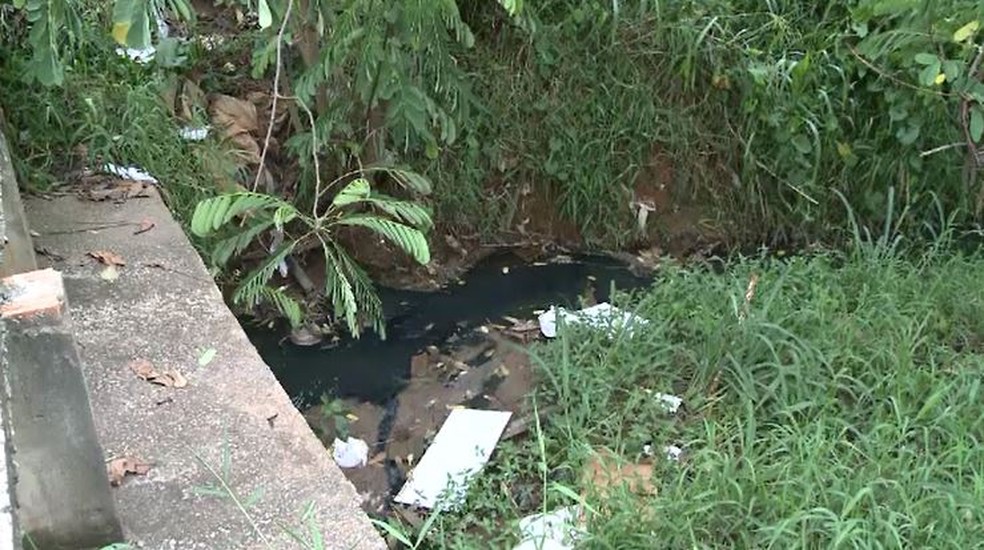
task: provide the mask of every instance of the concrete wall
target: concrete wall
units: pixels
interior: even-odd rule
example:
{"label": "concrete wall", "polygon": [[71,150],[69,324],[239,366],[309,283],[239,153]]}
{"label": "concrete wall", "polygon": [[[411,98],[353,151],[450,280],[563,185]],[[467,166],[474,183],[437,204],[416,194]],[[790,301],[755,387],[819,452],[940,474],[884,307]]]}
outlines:
{"label": "concrete wall", "polygon": [[53,270],[38,271],[32,242],[4,134],[4,124],[0,113],[0,278],[0,386],[0,534],[0,550],[27,548],[45,550],[98,548],[123,538],[106,474],[103,453],[96,436],[84,376],[67,309],[61,275]]}

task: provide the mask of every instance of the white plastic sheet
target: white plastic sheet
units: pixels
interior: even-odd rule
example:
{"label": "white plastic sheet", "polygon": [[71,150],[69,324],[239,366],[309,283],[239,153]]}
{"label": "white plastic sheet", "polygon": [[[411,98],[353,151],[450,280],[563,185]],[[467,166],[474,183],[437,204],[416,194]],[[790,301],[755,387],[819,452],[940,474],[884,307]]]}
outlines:
{"label": "white plastic sheet", "polygon": [[623,327],[630,333],[634,326],[647,324],[648,320],[629,312],[625,312],[608,303],[599,303],[599,304],[574,312],[555,306],[540,315],[538,319],[542,334],[550,339],[556,337],[557,333],[558,318],[562,319],[567,325],[582,324],[599,329],[608,329],[610,337]]}
{"label": "white plastic sheet", "polygon": [[576,506],[570,506],[557,509],[551,512],[531,515],[520,520],[519,525],[521,543],[512,550],[573,550],[581,532],[578,526],[580,508]]}
{"label": "white plastic sheet", "polygon": [[395,498],[398,503],[434,509],[442,498],[440,504],[458,505],[463,499],[471,480],[482,468],[489,459],[511,416],[512,412],[488,411],[469,409],[454,409],[450,414]]}
{"label": "white plastic sheet", "polygon": [[123,179],[145,182],[156,184],[160,182],[157,179],[141,168],[134,166],[123,167],[115,164],[107,163],[102,167],[102,171],[109,174],[115,175]]}

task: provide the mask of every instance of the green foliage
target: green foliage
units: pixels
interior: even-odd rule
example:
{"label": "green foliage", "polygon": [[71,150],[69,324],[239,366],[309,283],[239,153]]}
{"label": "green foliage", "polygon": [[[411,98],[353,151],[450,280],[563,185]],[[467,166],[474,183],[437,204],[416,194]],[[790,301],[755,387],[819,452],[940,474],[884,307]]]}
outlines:
{"label": "green foliage", "polygon": [[[984,486],[981,378],[984,373],[982,256],[967,256],[943,244],[928,253],[870,243],[844,254],[828,253],[788,259],[736,258],[724,275],[700,268],[668,267],[652,288],[620,303],[651,322],[613,340],[591,330],[573,330],[533,351],[538,375],[537,405],[555,404],[539,438],[501,444],[459,513],[444,514],[428,537],[429,548],[512,547],[516,532],[500,528],[527,514],[580,503],[586,506],[587,532],[583,545],[592,548],[651,548],[654,540],[666,548],[829,548],[833,547],[958,548],[975,545],[984,534],[978,503]],[[638,496],[626,490],[601,495],[580,474],[592,448],[608,447],[629,462],[639,461],[646,443],[657,451],[652,460],[657,496]],[[680,394],[686,404],[677,415],[667,414],[653,392]],[[685,449],[681,462],[664,460],[658,449],[673,443]],[[741,317],[748,282],[754,273],[759,281],[746,316]]]}
{"label": "green foliage", "polygon": [[[421,264],[430,262],[429,248],[424,232],[431,228],[431,219],[426,210],[414,203],[374,193],[367,179],[355,178],[336,194],[327,210],[311,215],[304,214],[293,204],[281,198],[259,193],[242,192],[222,195],[204,200],[197,205],[190,224],[192,232],[199,237],[212,237],[209,245],[213,264],[223,266],[239,253],[268,233],[284,235],[283,243],[272,250],[262,262],[243,277],[233,295],[233,303],[251,308],[263,302],[273,305],[296,327],[303,321],[300,304],[286,294],[284,288],[271,288],[269,284],[280,265],[288,260],[296,248],[313,242],[320,247],[325,259],[325,294],[333,307],[335,319],[344,319],[350,332],[358,337],[365,321],[382,333],[384,329],[381,306],[368,277],[337,241],[336,229],[348,226],[365,228],[394,244]],[[414,180],[421,184],[420,176],[412,176]]]}

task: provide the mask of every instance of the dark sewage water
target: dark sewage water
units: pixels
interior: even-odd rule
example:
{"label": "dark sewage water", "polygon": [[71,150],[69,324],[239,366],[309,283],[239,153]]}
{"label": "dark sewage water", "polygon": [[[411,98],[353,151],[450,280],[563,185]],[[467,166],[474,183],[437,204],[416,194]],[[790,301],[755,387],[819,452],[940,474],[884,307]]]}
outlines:
{"label": "dark sewage water", "polygon": [[418,292],[378,288],[387,322],[386,340],[371,332],[364,333],[360,339],[345,338],[335,343],[308,347],[296,346],[284,337],[284,332],[254,325],[245,327],[248,335],[298,408],[302,410],[319,403],[322,395],[371,401],[382,404],[388,402],[405,386],[410,374],[410,358],[430,345],[440,345],[485,323],[498,320],[507,315],[532,319],[534,310],[556,305],[579,308],[579,297],[591,292],[597,301],[608,301],[612,288],[625,291],[647,286],[652,280],[636,276],[621,262],[602,256],[559,257],[552,261],[529,263],[512,254],[505,253],[493,256],[478,264],[458,281],[437,292]]}

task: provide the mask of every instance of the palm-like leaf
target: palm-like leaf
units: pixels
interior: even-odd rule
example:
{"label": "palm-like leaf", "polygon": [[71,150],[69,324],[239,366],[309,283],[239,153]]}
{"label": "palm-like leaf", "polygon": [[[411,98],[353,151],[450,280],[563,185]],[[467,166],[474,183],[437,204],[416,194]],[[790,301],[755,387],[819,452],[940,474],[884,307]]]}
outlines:
{"label": "palm-like leaf", "polygon": [[293,240],[285,243],[266,259],[262,264],[247,275],[234,294],[232,299],[235,303],[253,306],[258,303],[264,288],[272,277],[279,264],[289,256],[298,242]]}
{"label": "palm-like leaf", "polygon": [[363,178],[358,178],[347,185],[333,198],[333,206],[340,207],[363,201],[369,198],[371,191],[369,182]]}
{"label": "palm-like leaf", "polygon": [[337,224],[344,225],[365,227],[380,235],[399,247],[414,258],[420,264],[427,264],[430,260],[430,252],[426,238],[421,231],[409,226],[373,215],[365,214],[353,214],[338,220]]}
{"label": "palm-like leaf", "polygon": [[199,202],[192,217],[191,229],[194,234],[200,236],[206,236],[214,232],[242,213],[256,209],[278,209],[293,210],[296,217],[296,209],[289,203],[279,198],[269,195],[258,193],[243,192],[222,195]]}
{"label": "palm-like leaf", "polygon": [[427,230],[431,228],[433,224],[430,212],[425,208],[416,203],[396,199],[383,194],[374,193],[367,199],[369,203],[386,213],[395,219],[422,230]]}

